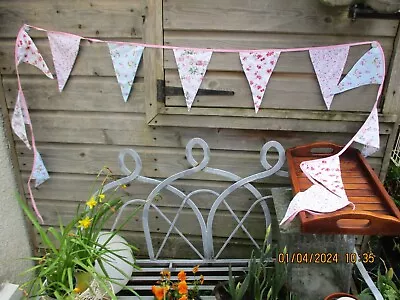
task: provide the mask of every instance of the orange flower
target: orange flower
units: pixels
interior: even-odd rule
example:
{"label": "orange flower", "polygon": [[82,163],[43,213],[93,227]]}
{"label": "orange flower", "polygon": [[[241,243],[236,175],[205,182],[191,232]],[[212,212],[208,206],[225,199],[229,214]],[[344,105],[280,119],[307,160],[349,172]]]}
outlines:
{"label": "orange flower", "polygon": [[178,279],[181,281],[185,281],[186,279],[186,274],[182,269],[178,274]]}
{"label": "orange flower", "polygon": [[163,279],[165,276],[169,281],[171,274],[168,270],[162,270],[160,273]]}
{"label": "orange flower", "polygon": [[204,282],[204,276],[202,275],[200,275],[200,284],[202,285]]}
{"label": "orange flower", "polygon": [[183,295],[183,296],[178,299],[180,300],[188,300],[187,296],[185,295]]}
{"label": "orange flower", "polygon": [[152,286],[152,291],[157,300],[160,300],[164,299],[164,295],[165,296],[168,289],[165,287],[156,286]]}
{"label": "orange flower", "polygon": [[192,271],[195,275],[197,273],[199,269],[199,265],[195,265],[197,266],[194,266]]}
{"label": "orange flower", "polygon": [[186,281],[181,281],[178,285],[178,290],[180,294],[187,294],[188,292],[188,287]]}

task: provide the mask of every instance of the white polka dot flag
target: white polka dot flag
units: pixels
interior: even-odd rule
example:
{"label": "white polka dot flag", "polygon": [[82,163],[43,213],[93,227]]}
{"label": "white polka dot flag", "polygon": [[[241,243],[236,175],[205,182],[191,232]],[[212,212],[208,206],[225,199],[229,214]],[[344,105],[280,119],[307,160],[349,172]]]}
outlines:
{"label": "white polka dot flag", "polygon": [[380,146],[379,126],[378,117],[377,107],[375,105],[372,111],[367,119],[363,125],[356,134],[353,141],[360,143],[364,145],[364,147],[361,152],[365,156],[369,156],[379,150]]}
{"label": "white polka dot flag", "polygon": [[17,99],[15,105],[13,114],[11,122],[11,125],[14,132],[25,144],[28,148],[29,149],[31,149],[27,136],[25,123],[26,124],[30,123],[28,115],[26,109],[26,104],[24,96],[23,91],[19,89]]}
{"label": "white polka dot flag", "polygon": [[268,51],[240,52],[239,54],[243,69],[249,84],[252,94],[255,111],[257,113],[261,105],[267,85],[280,55],[280,51],[274,51],[270,50]]}
{"label": "white polka dot flag", "polygon": [[138,67],[143,53],[144,47],[140,46],[134,46],[126,44],[120,43],[108,43],[109,50],[118,82],[119,83],[124,101],[127,102],[128,98],[130,94]]}
{"label": "white polka dot flag", "polygon": [[79,49],[81,37],[71,34],[66,34],[54,32],[47,32],[48,37],[53,58],[54,66],[56,71],[59,90],[61,93],[69,77],[75,62]]}
{"label": "white polka dot flag", "polygon": [[344,67],[347,60],[349,50],[349,46],[334,46],[336,47],[310,49],[309,53],[318,81],[324,101],[328,110],[330,107],[334,97],[334,90],[338,84],[341,76],[343,72]]}
{"label": "white polka dot flag", "polygon": [[18,64],[24,62],[32,65],[36,67],[42,71],[49,78],[53,79],[53,77],[43,58],[38,49],[31,38],[25,30],[20,30],[20,31],[17,37],[16,46],[17,46],[16,53],[16,63]]}

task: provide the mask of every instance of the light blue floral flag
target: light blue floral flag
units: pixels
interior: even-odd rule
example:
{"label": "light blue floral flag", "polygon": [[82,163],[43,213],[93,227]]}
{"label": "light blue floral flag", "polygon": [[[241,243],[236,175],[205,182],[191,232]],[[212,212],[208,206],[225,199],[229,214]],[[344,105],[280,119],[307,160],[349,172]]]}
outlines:
{"label": "light blue floral flag", "polygon": [[108,43],[109,48],[111,57],[116,75],[118,83],[119,83],[124,101],[127,102],[134,80],[141,59],[144,47],[140,46],[135,46],[127,44],[119,43]]}

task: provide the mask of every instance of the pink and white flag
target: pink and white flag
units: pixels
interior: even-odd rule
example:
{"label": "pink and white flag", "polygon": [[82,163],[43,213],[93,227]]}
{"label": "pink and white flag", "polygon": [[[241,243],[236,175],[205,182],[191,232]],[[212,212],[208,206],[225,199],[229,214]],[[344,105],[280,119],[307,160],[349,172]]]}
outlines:
{"label": "pink and white flag", "polygon": [[300,164],[300,168],[312,183],[316,184],[320,184],[336,195],[342,198],[347,199],[343,182],[342,181],[340,165],[340,159],[338,155],[335,155],[328,157],[314,160],[304,161]]}
{"label": "pink and white flag", "polygon": [[40,153],[34,147],[34,161],[33,165],[32,176],[31,174],[32,179],[35,179],[35,187],[37,187],[43,183],[50,178],[50,177],[41,157]]}
{"label": "pink and white flag", "polygon": [[379,150],[380,146],[379,127],[378,114],[376,104],[372,111],[363,125],[353,138],[355,142],[363,144],[364,146],[361,152],[364,156],[368,156],[374,153]]}
{"label": "pink and white flag", "polygon": [[281,220],[280,225],[282,225],[285,223],[290,223],[294,218],[300,211],[306,211],[312,214],[328,213],[336,211],[345,207],[352,204],[354,210],[355,205],[346,198],[340,197],[332,193],[323,186],[318,184],[314,184],[309,188],[306,191],[297,193],[290,203],[288,208],[283,219]]}
{"label": "pink and white flag", "polygon": [[11,125],[15,134],[23,141],[28,148],[29,149],[31,149],[31,147],[27,137],[26,128],[25,124],[30,124],[29,116],[27,115],[27,111],[25,99],[22,90],[19,90],[17,98],[15,105],[13,114],[11,122]]}
{"label": "pink and white flag", "polygon": [[365,85],[374,84],[382,84],[384,77],[384,61],[382,51],[380,47],[373,47],[360,58],[352,68],[335,89],[334,93],[336,94]]}
{"label": "pink and white flag", "polygon": [[127,102],[135,77],[142,55],[144,47],[140,46],[135,46],[127,44],[115,43],[108,43],[109,50],[118,82],[119,83],[124,101]]}
{"label": "pink and white flag", "polygon": [[334,97],[334,91],[339,82],[341,76],[343,72],[344,67],[347,60],[349,50],[349,46],[337,46],[335,47],[310,49],[309,54],[318,80],[322,95],[328,110],[330,109],[331,104]]}
{"label": "pink and white flag", "polygon": [[31,38],[26,31],[20,30],[16,41],[17,45],[16,54],[17,64],[24,62],[32,65],[36,67],[42,71],[49,78],[54,79],[42,56],[39,52],[38,49]]}
{"label": "pink and white flag", "polygon": [[239,54],[243,69],[245,73],[247,79],[249,83],[252,94],[254,104],[255,112],[257,113],[261,105],[266,88],[267,85],[280,55],[280,51],[274,51],[270,50],[268,51],[240,52]]}
{"label": "pink and white flag", "polygon": [[177,65],[180,78],[184,93],[184,95],[189,112],[205,74],[212,55],[212,51],[186,50],[188,49],[173,49],[174,54]]}
{"label": "pink and white flag", "polygon": [[57,76],[58,85],[60,93],[62,91],[69,77],[75,62],[79,49],[81,37],[71,34],[66,34],[54,32],[47,32],[48,37],[53,58],[54,65]]}

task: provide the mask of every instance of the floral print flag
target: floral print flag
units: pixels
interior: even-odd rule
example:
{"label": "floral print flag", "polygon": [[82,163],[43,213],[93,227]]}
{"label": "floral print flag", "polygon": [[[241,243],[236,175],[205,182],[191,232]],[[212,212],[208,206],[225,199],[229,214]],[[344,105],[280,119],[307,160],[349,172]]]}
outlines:
{"label": "floral print flag", "polygon": [[124,101],[127,102],[134,80],[141,59],[144,47],[140,46],[135,46],[127,44],[119,43],[108,43],[109,50],[118,82],[119,83]]}
{"label": "floral print flag", "polygon": [[34,147],[34,161],[32,175],[32,179],[35,179],[35,187],[37,187],[50,178],[50,177],[41,157],[40,153]]}
{"label": "floral print flag", "polygon": [[309,49],[309,54],[316,74],[323,98],[325,102],[327,108],[329,111],[334,95],[334,90],[338,84],[346,62],[349,50],[349,46],[338,46],[334,47]]}
{"label": "floral print flag", "polygon": [[300,167],[303,172],[313,184],[321,184],[330,191],[338,196],[342,198],[347,199],[343,182],[342,181],[340,166],[340,159],[338,155],[335,155],[328,157],[314,160],[304,161],[300,164]]}
{"label": "floral print flag", "polygon": [[280,225],[286,224],[291,222],[297,214],[301,211],[306,211],[312,214],[316,214],[333,212],[343,208],[349,205],[352,205],[354,210],[355,205],[346,198],[339,197],[328,190],[321,185],[315,184],[306,190],[307,191],[297,193],[290,203],[288,208],[283,219],[281,220]]}
{"label": "floral print flag", "polygon": [[17,98],[15,105],[13,114],[11,122],[11,125],[15,134],[23,141],[28,148],[29,149],[31,149],[31,147],[27,137],[26,128],[25,124],[30,124],[29,118],[27,114],[26,108],[26,104],[24,96],[22,90],[19,90]]}
{"label": "floral print flag", "polygon": [[280,55],[280,51],[273,51],[271,50],[269,51],[239,52],[239,54],[241,63],[247,79],[249,83],[252,94],[254,104],[255,112],[257,113],[259,109],[269,80],[275,67],[277,62]]}
{"label": "floral print flag", "polygon": [[49,78],[53,79],[53,77],[38,49],[31,38],[25,30],[20,30],[16,41],[17,45],[16,54],[17,64],[24,62],[32,65],[36,67],[42,71]]}
{"label": "floral print flag", "polygon": [[364,156],[368,156],[374,153],[379,150],[380,146],[379,127],[378,114],[376,104],[372,111],[363,125],[360,129],[356,134],[353,141],[363,144],[364,146],[361,152]]}
{"label": "floral print flag", "polygon": [[65,34],[54,32],[47,32],[48,37],[53,58],[54,65],[57,76],[58,85],[60,93],[62,91],[68,79],[75,62],[79,49],[79,47],[81,38],[82,37],[70,34]]}
{"label": "floral print flag", "polygon": [[384,77],[384,63],[383,58],[382,51],[380,47],[373,47],[360,58],[352,68],[335,89],[334,93],[336,94],[365,85],[374,84],[382,84]]}
{"label": "floral print flag", "polygon": [[180,78],[182,86],[184,91],[184,95],[189,112],[205,74],[212,55],[212,51],[189,50],[185,49],[173,49],[174,54],[177,65]]}

